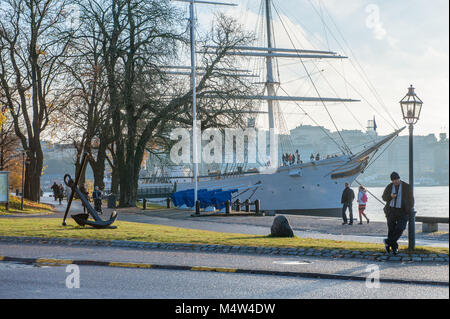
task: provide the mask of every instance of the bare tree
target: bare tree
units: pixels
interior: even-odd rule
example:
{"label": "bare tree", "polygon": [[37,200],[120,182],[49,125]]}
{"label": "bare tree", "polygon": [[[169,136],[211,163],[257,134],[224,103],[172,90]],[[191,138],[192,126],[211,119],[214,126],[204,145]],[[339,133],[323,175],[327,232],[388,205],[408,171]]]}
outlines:
{"label": "bare tree", "polygon": [[[109,147],[109,162],[114,171],[112,175],[120,180],[120,206],[135,206],[137,198],[138,179],[144,154],[150,142],[159,144],[167,140],[169,130],[175,126],[189,126],[192,122],[192,93],[188,78],[183,81],[165,74],[161,67],[182,58],[183,45],[187,43],[185,26],[179,12],[173,8],[167,0],[156,1],[152,0],[111,0],[104,2],[93,0],[79,0],[78,3],[82,9],[82,19],[96,22],[100,31],[99,40],[102,45],[102,60],[105,72],[112,120],[112,129],[114,141]],[[199,101],[200,118],[204,127],[242,123],[244,118],[237,110],[251,109],[251,103],[238,103],[229,97],[247,92],[252,87],[235,75],[220,71],[221,68],[235,66],[237,57],[227,56],[227,52],[237,46],[248,44],[254,37],[244,32],[234,19],[219,15],[215,27],[204,42],[217,45],[217,49],[203,56],[202,59],[205,70],[198,83],[197,89]],[[222,99],[210,98],[211,94]]]}
{"label": "bare tree", "polygon": [[6,105],[13,119],[14,129],[29,160],[26,166],[24,197],[35,201],[39,200],[40,180],[43,163],[43,155],[41,145],[41,136],[48,126],[52,113],[58,108],[65,104],[65,98],[63,93],[64,81],[59,71],[70,40],[66,32],[62,32],[65,24],[65,11],[66,1],[60,0],[3,0],[0,9],[0,87],[3,92],[0,102]]}
{"label": "bare tree", "polygon": [[[21,153],[17,151],[20,142],[19,138],[15,135],[14,128],[14,124],[11,120],[10,116],[8,114],[2,115],[4,117],[1,119],[0,136],[0,171],[9,170],[11,162],[17,161],[20,157]],[[2,113],[6,112],[5,109]]]}
{"label": "bare tree", "polygon": [[[80,167],[81,156],[84,152],[88,152],[88,160],[94,174],[94,185],[103,189],[107,146],[114,141],[111,129],[111,114],[104,68],[101,51],[102,45],[99,40],[97,23],[90,21],[86,21],[82,28],[78,28],[72,35],[71,54],[67,58],[64,64],[64,68],[69,76],[68,85],[71,97],[69,105],[61,113],[67,120],[67,139],[71,140],[77,151],[75,162],[76,170]],[[79,182],[84,182],[84,171]]]}

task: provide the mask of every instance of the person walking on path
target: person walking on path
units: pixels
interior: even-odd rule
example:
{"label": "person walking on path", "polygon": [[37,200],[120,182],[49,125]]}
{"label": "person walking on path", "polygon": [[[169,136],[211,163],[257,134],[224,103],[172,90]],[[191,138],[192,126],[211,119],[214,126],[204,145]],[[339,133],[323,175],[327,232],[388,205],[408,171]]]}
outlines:
{"label": "person walking on path", "polygon": [[345,188],[342,194],[341,201],[343,205],[342,211],[343,225],[347,224],[347,218],[346,213],[347,207],[349,210],[349,217],[350,221],[349,221],[348,225],[353,225],[353,217],[352,204],[355,197],[353,190],[350,187],[349,183],[345,183]]}
{"label": "person walking on path", "polygon": [[386,203],[384,210],[387,219],[388,233],[388,237],[384,239],[385,249],[388,254],[392,248],[394,254],[398,254],[398,244],[397,242],[405,229],[408,222],[409,216],[414,206],[414,199],[411,186],[405,182],[401,180],[399,174],[396,172],[392,172],[390,176],[392,182],[385,189],[383,193],[382,198]]}
{"label": "person walking on path", "polygon": [[369,223],[369,219],[368,218],[364,212],[366,208],[366,204],[368,200],[366,189],[361,185],[359,188],[358,196],[358,200],[357,201],[359,205],[358,204],[359,213],[359,217],[360,221],[359,224],[363,224],[362,220],[362,216],[364,216],[367,221],[367,223]]}
{"label": "person walking on path", "polygon": [[92,197],[94,202],[94,206],[95,210],[101,214],[102,214],[102,195],[101,191],[100,191],[98,186],[96,186],[94,192],[92,193]]}
{"label": "person walking on path", "polygon": [[62,201],[64,197],[64,188],[62,184],[60,184],[58,188],[58,195],[59,203],[61,206]]}
{"label": "person walking on path", "polygon": [[58,198],[59,188],[56,182],[55,181],[51,188],[53,192],[54,200],[56,201]]}
{"label": "person walking on path", "polygon": [[72,191],[71,187],[67,186],[66,189],[66,196],[67,202],[69,201]]}

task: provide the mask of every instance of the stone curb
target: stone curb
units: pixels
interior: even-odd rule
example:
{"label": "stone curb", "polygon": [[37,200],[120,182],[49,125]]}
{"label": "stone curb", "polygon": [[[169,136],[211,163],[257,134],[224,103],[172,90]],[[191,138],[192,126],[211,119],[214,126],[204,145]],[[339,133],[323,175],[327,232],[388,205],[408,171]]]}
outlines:
{"label": "stone curb", "polygon": [[427,263],[432,262],[449,263],[449,254],[407,254],[389,255],[380,252],[360,251],[317,249],[265,247],[243,246],[209,245],[205,244],[169,243],[145,242],[120,240],[102,240],[88,239],[66,238],[52,238],[32,237],[0,236],[0,243],[7,243],[43,244],[52,245],[85,246],[110,247],[123,248],[171,250],[180,250],[187,251],[202,252],[265,255],[305,256],[329,258],[352,259],[378,261],[401,262],[422,262]]}

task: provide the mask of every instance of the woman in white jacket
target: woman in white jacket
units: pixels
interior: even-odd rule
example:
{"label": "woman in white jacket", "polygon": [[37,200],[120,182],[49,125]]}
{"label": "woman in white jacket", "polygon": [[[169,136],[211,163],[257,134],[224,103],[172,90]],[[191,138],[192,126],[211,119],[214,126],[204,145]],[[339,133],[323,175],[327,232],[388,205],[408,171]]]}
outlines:
{"label": "woman in white jacket", "polygon": [[359,188],[358,196],[358,200],[357,201],[359,204],[359,217],[360,221],[359,224],[362,224],[362,216],[364,216],[367,221],[367,223],[369,223],[369,219],[368,218],[364,212],[366,207],[366,204],[368,200],[366,189],[361,185]]}

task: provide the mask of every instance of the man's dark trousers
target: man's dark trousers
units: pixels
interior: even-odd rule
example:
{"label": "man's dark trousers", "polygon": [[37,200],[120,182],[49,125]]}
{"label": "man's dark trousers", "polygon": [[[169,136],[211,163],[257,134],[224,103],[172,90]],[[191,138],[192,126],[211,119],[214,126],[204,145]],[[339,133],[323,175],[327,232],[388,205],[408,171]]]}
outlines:
{"label": "man's dark trousers", "polygon": [[346,210],[348,206],[349,212],[350,224],[353,223],[353,217],[352,206],[352,202],[348,202],[343,204],[342,212],[342,216],[344,223],[347,223]]}
{"label": "man's dark trousers", "polygon": [[405,210],[391,207],[389,213],[387,217],[388,233],[388,243],[393,249],[398,249],[398,244],[397,242],[406,228],[409,218],[408,214],[403,211]]}

